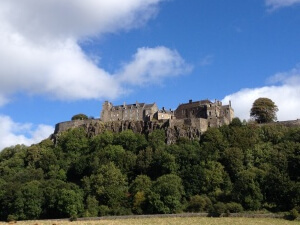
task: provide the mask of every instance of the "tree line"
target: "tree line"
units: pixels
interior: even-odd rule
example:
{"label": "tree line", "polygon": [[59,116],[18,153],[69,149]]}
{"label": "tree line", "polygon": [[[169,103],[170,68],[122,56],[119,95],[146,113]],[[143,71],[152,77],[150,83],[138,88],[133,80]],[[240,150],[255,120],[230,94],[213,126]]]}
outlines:
{"label": "tree line", "polygon": [[48,139],[29,147],[21,145],[4,149],[0,153],[0,220],[17,220],[76,217],[89,217],[109,215],[146,214],[189,212],[209,212],[214,213],[265,210],[274,212],[294,210],[299,211],[300,201],[300,127],[289,128],[279,125],[271,125],[259,126],[253,123],[244,124],[236,117],[230,125],[210,129],[202,135],[200,141],[193,141],[183,138],[179,139],[176,144],[165,145],[165,130],[156,130],[146,135],[134,133],[129,129],[120,133],[105,132],[93,137],[87,137],[86,132],[80,128],[72,129],[59,135],[56,144]]}

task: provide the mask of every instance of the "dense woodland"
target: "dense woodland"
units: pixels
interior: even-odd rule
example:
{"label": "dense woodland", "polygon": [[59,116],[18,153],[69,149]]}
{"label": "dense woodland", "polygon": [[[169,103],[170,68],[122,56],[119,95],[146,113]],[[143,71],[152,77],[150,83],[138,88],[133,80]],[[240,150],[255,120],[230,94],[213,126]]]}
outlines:
{"label": "dense woodland", "polygon": [[148,135],[136,134],[129,130],[119,133],[105,132],[95,137],[88,137],[83,129],[72,129],[59,135],[56,144],[49,140],[45,140],[39,144],[28,147],[20,145],[4,149],[0,153],[0,220],[20,220],[44,218],[89,217],[109,215],[171,213],[186,212],[209,212],[213,213],[267,210],[272,212],[298,210],[300,205],[300,128],[275,125],[259,126],[255,124],[243,124],[236,117],[230,125],[219,128],[211,128],[201,136],[200,142],[180,138],[176,144],[165,145],[165,130],[156,130]]}

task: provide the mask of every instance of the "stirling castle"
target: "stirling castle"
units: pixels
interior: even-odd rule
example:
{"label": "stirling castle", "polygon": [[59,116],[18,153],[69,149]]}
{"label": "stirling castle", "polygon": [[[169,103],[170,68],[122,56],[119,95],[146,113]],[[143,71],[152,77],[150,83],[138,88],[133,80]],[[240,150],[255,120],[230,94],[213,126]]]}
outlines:
{"label": "stirling castle", "polygon": [[103,104],[101,115],[101,119],[103,122],[124,121],[159,121],[168,120],[170,124],[180,124],[191,125],[197,128],[202,132],[206,131],[208,127],[219,127],[226,124],[228,125],[234,117],[234,111],[231,106],[231,102],[227,105],[222,105],[222,101],[215,100],[215,103],[208,100],[194,101],[194,102],[190,99],[188,103],[180,104],[175,111],[167,110],[163,107],[160,111],[155,103],[150,104],[140,103],[136,102],[135,104],[126,104],[115,106],[110,102],[106,101]]}
{"label": "stirling castle", "polygon": [[126,104],[114,106],[111,102],[105,101],[103,104],[100,119],[75,120],[71,121],[63,122],[56,124],[55,130],[52,138],[54,141],[58,138],[60,133],[73,128],[80,127],[84,129],[89,137],[108,131],[119,133],[126,130],[131,130],[136,133],[148,134],[158,129],[164,130],[167,144],[175,143],[180,138],[187,138],[191,140],[199,140],[201,135],[210,127],[219,127],[223,125],[228,125],[234,117],[234,112],[230,101],[228,105],[223,105],[221,101],[216,100],[213,102],[208,100],[194,101],[190,100],[189,102],[179,105],[176,110],[159,109],[156,103],[149,104],[143,103]]}

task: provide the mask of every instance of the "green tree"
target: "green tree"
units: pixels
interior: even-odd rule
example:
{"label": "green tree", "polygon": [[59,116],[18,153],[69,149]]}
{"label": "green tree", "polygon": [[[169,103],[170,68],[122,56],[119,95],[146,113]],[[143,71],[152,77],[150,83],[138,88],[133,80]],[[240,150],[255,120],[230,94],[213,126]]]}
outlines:
{"label": "green tree", "polygon": [[114,135],[113,133],[109,131],[106,131],[102,133],[93,137],[92,137],[90,145],[92,150],[95,151],[96,151],[105,147],[110,144],[112,144],[114,139]]}
{"label": "green tree", "polygon": [[243,152],[241,149],[233,147],[234,148],[227,148],[224,153],[222,160],[223,165],[224,165],[226,170],[232,179],[235,180],[236,177],[238,173],[242,171],[244,169],[243,165],[244,157]]}
{"label": "green tree", "polygon": [[74,115],[71,119],[72,121],[75,120],[86,120],[89,118],[84,114],[81,113],[79,114]]}
{"label": "green tree", "polygon": [[201,148],[199,142],[192,142],[188,140],[183,141],[182,138],[179,143],[175,145],[168,146],[167,151],[172,154],[175,158],[178,169],[177,175],[181,177],[185,190],[186,196],[189,197],[195,195],[199,193],[199,188],[201,185],[201,177],[198,175],[202,172],[203,168],[200,164],[201,160],[200,154],[201,152]]}
{"label": "green tree", "polygon": [[236,118],[233,118],[230,124],[231,127],[235,127],[233,126],[238,127],[239,127],[243,125],[241,121],[238,117],[234,117]]}
{"label": "green tree", "polygon": [[131,184],[129,190],[131,197],[132,205],[132,209],[134,213],[138,214],[142,214],[144,213],[146,209],[146,205],[147,197],[150,192],[152,184],[152,182],[150,178],[148,176],[144,175],[140,175],[135,178],[135,179]]}
{"label": "green tree", "polygon": [[120,145],[126,150],[136,153],[141,149],[143,149],[145,146],[146,148],[146,141],[145,137],[139,134],[134,133],[132,130],[125,130],[115,136],[114,143],[116,145]]}
{"label": "green tree", "polygon": [[149,210],[153,213],[162,213],[166,214],[171,213],[175,213],[181,210],[182,208],[182,201],[184,194],[184,190],[181,179],[177,175],[169,174],[168,175],[164,175],[158,178],[154,183],[152,187],[152,190],[149,196]]}
{"label": "green tree", "polygon": [[203,159],[208,161],[212,160],[213,161],[217,160],[220,158],[220,154],[224,151],[228,144],[226,140],[221,132],[218,128],[210,128],[203,134],[201,138],[201,142],[202,150],[200,154],[202,158]]}
{"label": "green tree", "polygon": [[242,203],[245,209],[252,210],[257,210],[261,208],[261,205],[263,198],[260,187],[259,188],[258,178],[257,174],[254,172],[258,172],[255,170],[244,170],[237,175],[237,179],[234,185],[233,191],[232,194],[233,199],[237,202]]}
{"label": "green tree", "polygon": [[155,179],[160,176],[167,174],[174,173],[177,171],[177,167],[178,167],[175,161],[175,157],[171,154],[167,153],[166,151],[160,150],[159,149],[154,152],[152,162],[150,166],[149,176],[153,179]]}
{"label": "green tree", "polygon": [[278,110],[278,108],[272,100],[268,98],[259,98],[255,100],[253,104],[250,112],[250,116],[254,118],[258,123],[266,123],[275,121],[277,119],[276,114],[276,113]]}
{"label": "green tree", "polygon": [[99,202],[99,204],[103,205],[108,206],[112,214],[124,214],[127,202],[127,196],[128,188],[126,178],[121,172],[115,165],[115,164],[111,162],[101,166],[95,174],[93,174],[89,177],[84,177],[83,180],[85,191],[85,193],[89,194],[94,195]]}
{"label": "green tree", "polygon": [[60,212],[65,216],[75,218],[73,217],[78,217],[82,213],[84,208],[83,201],[83,194],[81,190],[79,189],[75,190],[77,189],[72,190],[70,189],[63,189],[59,190],[59,195],[57,203],[57,207]]}
{"label": "green tree", "polygon": [[196,196],[192,196],[189,201],[187,206],[186,211],[191,212],[197,212],[210,211],[212,207],[212,203],[210,199],[206,196],[205,195],[199,196],[201,195],[194,195]]}
{"label": "green tree", "polygon": [[166,140],[165,131],[161,129],[157,129],[155,130],[151,133],[148,136],[148,141],[150,146],[154,149],[163,148],[165,144],[165,138]]}
{"label": "green tree", "polygon": [[125,151],[123,147],[119,145],[110,145],[110,144],[103,148],[104,149],[100,149],[94,154],[92,154],[91,161],[91,167],[92,171],[97,171],[100,166],[112,162],[120,169],[122,173],[127,174],[129,175],[133,170],[134,165],[135,167],[136,161],[136,155],[133,153],[129,151]]}
{"label": "green tree", "polygon": [[200,172],[199,177],[200,175],[200,184],[199,191],[202,193],[206,194],[213,199],[226,195],[228,195],[232,189],[230,180],[228,175],[224,170],[224,168],[222,164],[218,162],[214,161],[209,161],[204,164],[203,162],[202,164],[203,168]]}
{"label": "green tree", "polygon": [[99,203],[96,198],[95,196],[88,196],[86,200],[86,204],[85,217],[94,217],[98,216],[99,207]]}

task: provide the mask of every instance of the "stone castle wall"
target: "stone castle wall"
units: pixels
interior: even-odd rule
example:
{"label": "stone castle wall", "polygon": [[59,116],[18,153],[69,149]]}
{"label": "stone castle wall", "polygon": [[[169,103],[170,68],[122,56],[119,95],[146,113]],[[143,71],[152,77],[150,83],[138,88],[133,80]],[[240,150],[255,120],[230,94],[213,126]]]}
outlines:
{"label": "stone castle wall", "polygon": [[[136,133],[144,134],[148,134],[154,131],[154,130],[161,129],[165,131],[166,139],[166,143],[169,144],[175,143],[180,138],[186,138],[190,140],[200,140],[200,136],[207,130],[208,125],[208,121],[205,119],[193,118],[191,119],[172,119],[168,120],[146,121],[120,121],[104,122],[98,119],[80,120],[70,121],[59,123],[56,125],[54,133],[51,138],[55,141],[59,134],[73,128],[77,128],[80,127],[84,129],[89,137],[91,137],[102,133],[105,131],[110,131],[116,133],[118,133],[129,129]],[[295,120],[277,122],[271,124],[278,125],[283,125],[289,127],[293,127],[300,126],[300,119]],[[260,126],[266,125],[268,124],[257,124]]]}
{"label": "stone castle wall", "polygon": [[283,121],[280,121],[272,123],[273,124],[277,124],[289,127],[293,127],[300,126],[300,119],[296,119],[298,120]]}
{"label": "stone castle wall", "polygon": [[89,119],[87,120],[79,120],[69,121],[63,122],[56,124],[54,132],[54,134],[57,134],[68,130],[72,128],[74,128],[81,127],[90,122],[95,121],[99,121],[94,119]]}

